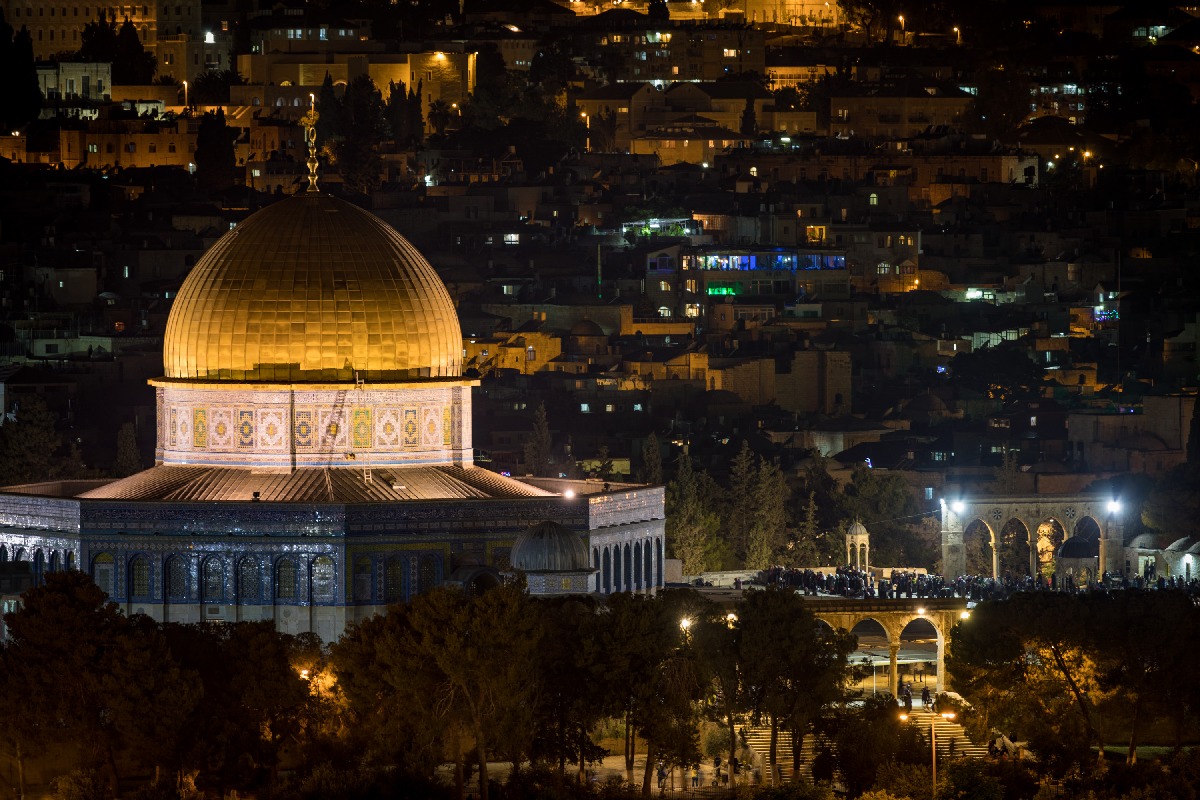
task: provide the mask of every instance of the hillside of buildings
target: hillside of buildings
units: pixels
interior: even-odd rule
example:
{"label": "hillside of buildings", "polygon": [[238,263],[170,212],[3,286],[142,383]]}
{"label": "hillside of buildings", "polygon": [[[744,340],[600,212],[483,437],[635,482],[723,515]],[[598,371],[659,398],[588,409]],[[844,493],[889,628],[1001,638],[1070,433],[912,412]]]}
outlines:
{"label": "hillside of buildings", "polygon": [[[1200,206],[1196,97],[1200,96],[1200,24],[1190,7],[1012,2],[950,12],[904,10],[882,2],[563,2],[467,2],[460,4],[181,3],[103,8],[74,0],[44,5],[4,0],[0,56],[10,75],[0,113],[0,403],[12,419],[36,394],[54,414],[41,461],[0,464],[6,481],[127,473],[152,462],[155,400],[145,380],[160,374],[163,326],[180,282],[211,243],[255,210],[308,187],[306,124],[314,130],[321,189],[372,209],[425,253],[453,293],[462,323],[466,369],[482,381],[474,401],[476,462],[509,474],[666,482],[683,462],[724,491],[751,472],[786,498],[768,560],[837,563],[847,513],[884,523],[883,554],[935,567],[939,551],[919,521],[951,493],[1071,493],[1105,487],[1148,509],[1133,529],[1161,547],[1185,535],[1163,494],[1185,481],[1198,378]],[[684,564],[713,569],[750,563],[744,542]],[[882,508],[918,522],[892,525]]]}

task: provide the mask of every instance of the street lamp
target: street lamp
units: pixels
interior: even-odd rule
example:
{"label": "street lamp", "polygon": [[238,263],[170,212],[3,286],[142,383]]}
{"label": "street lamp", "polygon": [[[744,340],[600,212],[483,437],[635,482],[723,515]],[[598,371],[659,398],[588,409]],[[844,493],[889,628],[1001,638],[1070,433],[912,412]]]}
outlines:
{"label": "street lamp", "polygon": [[[939,717],[948,721],[953,720],[956,716],[954,712],[944,712],[940,714],[934,714],[930,716],[931,754],[932,754],[931,771],[932,796],[936,797],[937,788],[936,777],[937,750],[936,743],[936,722]],[[909,715],[900,713],[899,718],[902,722],[908,720]]]}
{"label": "street lamp", "polygon": [[184,91],[184,105],[185,109],[188,108],[188,81],[184,80],[182,84]]}
{"label": "street lamp", "polygon": [[898,20],[901,26],[901,41],[903,44],[906,40],[905,18],[904,15],[899,15]]}
{"label": "street lamp", "polygon": [[952,28],[956,36],[956,45],[961,45],[961,31],[959,27],[956,26]]}
{"label": "street lamp", "polygon": [[585,152],[590,152],[590,116],[585,112],[581,112],[581,116],[584,120],[586,129],[585,142]]}

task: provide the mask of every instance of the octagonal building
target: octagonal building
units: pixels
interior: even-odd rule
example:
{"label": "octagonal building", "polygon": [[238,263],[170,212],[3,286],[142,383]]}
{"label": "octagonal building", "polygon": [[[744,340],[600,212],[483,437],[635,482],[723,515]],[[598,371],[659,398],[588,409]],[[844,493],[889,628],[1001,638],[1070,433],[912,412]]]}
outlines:
{"label": "octagonal building", "polygon": [[470,397],[476,381],[461,377],[462,341],[453,301],[432,267],[412,245],[376,216],[344,201],[312,192],[275,203],[251,216],[219,240],[191,270],[174,303],[165,332],[163,377],[154,380],[157,410],[156,464],[148,470],[113,482],[56,482],[0,490],[0,560],[27,560],[37,581],[49,569],[84,568],[125,611],[180,622],[271,619],[286,633],[313,631],[329,642],[349,624],[442,583],[484,586],[508,570],[512,541],[533,525],[549,520],[575,532],[591,557],[591,591],[651,591],[663,584],[664,506],[662,487],[533,480],[517,481],[473,465]]}

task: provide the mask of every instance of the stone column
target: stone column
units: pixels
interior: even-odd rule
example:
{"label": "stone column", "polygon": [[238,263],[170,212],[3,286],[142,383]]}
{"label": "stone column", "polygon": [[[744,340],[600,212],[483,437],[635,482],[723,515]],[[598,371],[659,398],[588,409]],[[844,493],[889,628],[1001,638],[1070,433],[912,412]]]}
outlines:
{"label": "stone column", "polygon": [[948,504],[943,503],[941,507],[943,567],[944,576],[948,579],[953,579],[966,573],[966,561],[963,540],[963,526],[959,515],[954,513]]}
{"label": "stone column", "polygon": [[899,698],[899,692],[898,654],[900,647],[899,642],[894,643],[889,640],[889,662],[890,666],[889,679],[889,688],[891,693],[894,698]]}
{"label": "stone column", "polygon": [[[939,693],[946,690],[945,672],[945,644],[948,633],[943,633],[938,636],[937,643],[936,669],[937,673],[935,687],[935,692]],[[947,619],[942,620],[942,626],[945,631],[949,631],[949,624],[951,624],[947,614]]]}

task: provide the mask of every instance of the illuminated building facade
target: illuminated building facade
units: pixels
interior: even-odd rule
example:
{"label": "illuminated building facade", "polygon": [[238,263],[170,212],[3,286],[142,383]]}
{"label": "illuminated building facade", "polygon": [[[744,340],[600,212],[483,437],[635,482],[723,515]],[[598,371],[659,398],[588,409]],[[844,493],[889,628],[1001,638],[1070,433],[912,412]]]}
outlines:
{"label": "illuminated building facade", "polygon": [[350,624],[442,583],[483,588],[509,569],[513,541],[532,526],[547,520],[573,531],[590,557],[587,589],[600,592],[651,591],[663,584],[664,508],[662,487],[513,480],[473,465],[470,379],[461,377],[462,341],[452,299],[427,260],[381,220],[350,204],[311,192],[266,207],[220,239],[192,270],[175,300],[165,333],[164,376],[155,380],[158,422],[155,467],[113,482],[62,482],[11,487],[0,494],[0,561],[29,561],[36,581],[47,570],[82,568],[126,611],[177,622],[271,620],[286,633],[315,632],[328,642]]}

